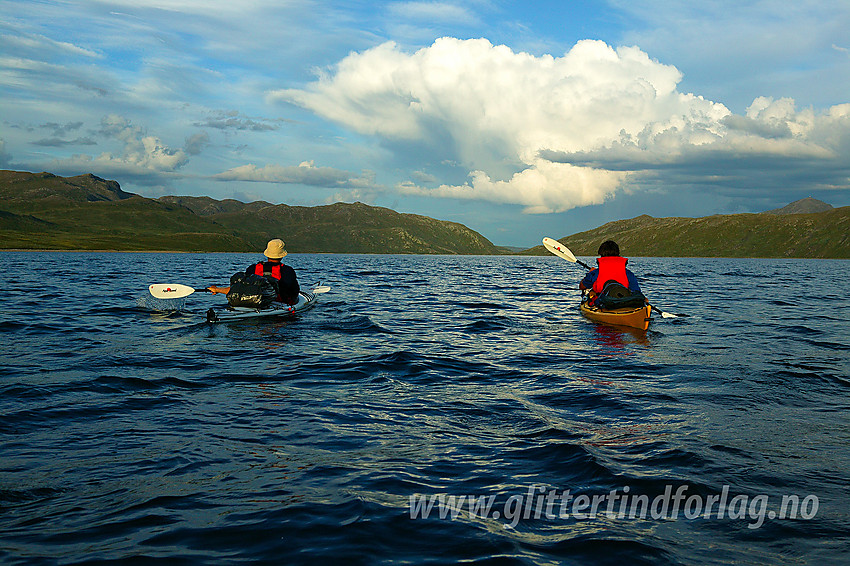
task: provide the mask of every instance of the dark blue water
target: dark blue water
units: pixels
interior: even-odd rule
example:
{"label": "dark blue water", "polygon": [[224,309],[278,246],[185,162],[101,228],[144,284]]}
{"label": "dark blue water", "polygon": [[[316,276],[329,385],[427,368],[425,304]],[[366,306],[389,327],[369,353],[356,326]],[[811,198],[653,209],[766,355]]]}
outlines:
{"label": "dark blue water", "polygon": [[[850,541],[850,289],[847,261],[684,259],[636,259],[631,262],[648,296],[661,309],[690,317],[655,320],[646,335],[597,325],[582,318],[577,310],[580,269],[557,258],[309,255],[289,255],[304,287],[319,282],[333,286],[314,309],[294,321],[206,326],[201,315],[218,297],[191,295],[180,313],[156,313],[140,305],[149,283],[219,284],[257,258],[249,254],[1,253],[4,287],[0,314],[0,561],[12,564],[166,560],[173,563],[380,564],[846,564]],[[677,490],[692,499],[689,516],[662,507]],[[411,496],[443,496],[424,519],[422,507],[412,518]],[[489,512],[464,510],[461,495],[492,499]],[[626,495],[661,503],[654,517]],[[723,517],[708,507],[726,491]],[[598,498],[597,512],[573,505]],[[541,495],[558,506],[539,506]]]}

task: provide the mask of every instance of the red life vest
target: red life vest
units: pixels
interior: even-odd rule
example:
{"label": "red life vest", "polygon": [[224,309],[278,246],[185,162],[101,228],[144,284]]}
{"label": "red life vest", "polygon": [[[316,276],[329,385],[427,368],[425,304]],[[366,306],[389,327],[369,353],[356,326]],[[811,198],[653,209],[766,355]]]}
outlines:
{"label": "red life vest", "polygon": [[277,280],[281,280],[281,269],[282,263],[279,262],[271,265],[269,270],[266,270],[266,266],[268,262],[261,262],[256,264],[255,268],[254,273],[259,276],[269,275]]}
{"label": "red life vest", "polygon": [[[259,262],[255,266],[254,273],[259,276],[269,276],[279,281],[282,279],[281,270],[282,263]],[[275,289],[278,289],[278,294],[276,298],[277,301],[283,301],[279,291],[278,287],[275,283]]]}
{"label": "red life vest", "polygon": [[613,280],[628,288],[629,284],[626,269],[627,259],[619,256],[598,257],[598,274],[592,288],[597,294],[602,292],[605,284],[609,281]]}

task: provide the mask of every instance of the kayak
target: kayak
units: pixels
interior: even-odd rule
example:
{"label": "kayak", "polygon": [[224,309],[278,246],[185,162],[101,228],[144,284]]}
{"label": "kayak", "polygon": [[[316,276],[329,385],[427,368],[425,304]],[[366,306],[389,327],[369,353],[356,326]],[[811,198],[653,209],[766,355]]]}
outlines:
{"label": "kayak", "polygon": [[603,310],[593,306],[589,306],[583,301],[580,306],[580,310],[584,316],[593,321],[608,324],[636,328],[640,330],[647,330],[651,319],[651,306],[647,304],[645,306],[633,308],[620,308],[608,310]]}
{"label": "kayak", "polygon": [[245,307],[232,307],[228,305],[217,308],[210,308],[206,314],[207,323],[217,323],[244,320],[263,319],[280,319],[294,316],[313,307],[316,301],[316,294],[304,291],[300,291],[298,303],[294,305],[288,305],[280,303],[275,303],[268,307],[260,309]]}

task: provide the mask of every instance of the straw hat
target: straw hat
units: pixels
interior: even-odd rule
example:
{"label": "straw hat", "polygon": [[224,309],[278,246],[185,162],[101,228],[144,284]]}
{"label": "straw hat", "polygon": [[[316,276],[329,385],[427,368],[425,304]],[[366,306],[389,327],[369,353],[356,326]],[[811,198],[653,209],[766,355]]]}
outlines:
{"label": "straw hat", "polygon": [[263,253],[267,258],[272,259],[281,259],[287,255],[287,251],[285,251],[284,246],[284,242],[279,239],[273,239],[268,242],[267,247]]}

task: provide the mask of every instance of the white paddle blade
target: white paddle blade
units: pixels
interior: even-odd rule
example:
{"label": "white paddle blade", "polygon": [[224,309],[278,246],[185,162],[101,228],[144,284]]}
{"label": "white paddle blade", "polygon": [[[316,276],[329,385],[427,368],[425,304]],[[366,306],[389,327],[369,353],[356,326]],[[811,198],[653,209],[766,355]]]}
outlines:
{"label": "white paddle blade", "polygon": [[319,286],[314,288],[310,291],[314,294],[321,294],[326,293],[330,291],[330,286]]}
{"label": "white paddle blade", "polygon": [[679,318],[679,316],[688,316],[686,315],[679,315],[663,311],[653,305],[652,307],[651,305],[652,310],[653,310],[662,316],[662,318]]}
{"label": "white paddle blade", "polygon": [[543,240],[544,247],[549,251],[555,255],[571,262],[576,263],[577,259],[569,249],[558,241],[551,238],[545,237]]}
{"label": "white paddle blade", "polygon": [[176,284],[153,284],[149,286],[150,293],[154,298],[163,299],[177,299],[186,297],[194,293],[195,289],[186,285]]}

